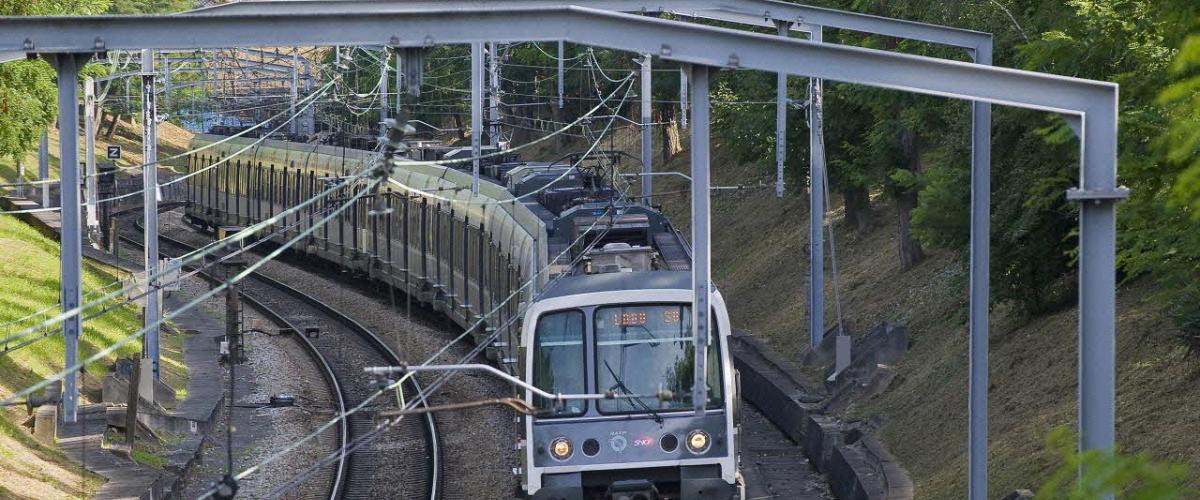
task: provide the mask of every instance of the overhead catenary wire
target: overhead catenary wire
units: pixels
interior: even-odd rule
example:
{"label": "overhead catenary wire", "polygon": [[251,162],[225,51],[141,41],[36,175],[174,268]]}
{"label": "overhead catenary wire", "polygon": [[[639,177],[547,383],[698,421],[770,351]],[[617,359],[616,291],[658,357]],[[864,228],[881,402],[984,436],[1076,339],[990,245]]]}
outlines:
{"label": "overhead catenary wire", "polygon": [[[281,218],[301,209],[343,187],[342,185],[335,185],[292,207],[269,219],[252,225],[228,238],[214,242],[172,261],[158,272],[142,279],[133,281],[120,289],[106,294],[100,298],[83,304],[69,311],[64,311],[36,325],[30,326],[13,336],[21,336],[59,323],[67,318],[80,314],[85,310],[110,300],[133,289],[176,271],[185,265],[223,248],[228,245],[242,241],[266,227],[276,225]],[[480,155],[481,159],[517,151],[537,144],[568,129],[564,128],[534,141],[515,147],[497,152]],[[471,162],[474,158],[437,162],[407,162],[411,164],[447,164]],[[598,105],[575,121],[576,125],[587,119],[601,107]],[[345,181],[347,182],[358,179],[366,175],[365,170]],[[265,137],[244,148],[235,155],[261,142]],[[619,89],[610,94],[606,99],[612,98]],[[215,164],[205,168],[212,168]],[[191,174],[201,173],[198,171]]]}
{"label": "overhead catenary wire", "polygon": [[66,367],[62,370],[29,387],[16,392],[1,402],[0,405],[7,405],[70,375],[88,364],[99,360],[114,352],[122,346],[145,335],[150,330],[172,320],[181,314],[243,279],[271,260],[277,257],[297,242],[307,237],[318,228],[340,214],[368,192],[370,188],[379,183],[376,178],[368,182],[368,187],[352,197],[326,217],[315,222],[312,226],[286,242],[233,277],[201,294],[178,309],[172,311],[153,323],[117,341],[75,365]]}
{"label": "overhead catenary wire", "polygon": [[[411,372],[394,383],[373,393],[358,405],[335,417],[301,439],[294,441],[286,447],[268,456],[258,463],[244,470],[235,476],[235,479],[243,479],[267,464],[271,463],[323,432],[340,421],[356,413],[380,396],[400,386],[412,376]],[[550,266],[543,266],[520,286],[486,313],[482,314],[475,323],[428,358],[422,365],[427,365],[442,356],[449,348],[465,339],[470,333],[481,326],[487,318],[497,313],[514,298],[519,296],[545,273],[549,272]],[[589,228],[576,239],[576,243],[586,236],[604,217],[598,217]],[[548,262],[555,262],[576,246],[574,242]],[[410,191],[437,199],[437,195],[409,187]],[[211,489],[199,498],[206,498],[215,493],[215,489]],[[598,139],[589,150],[589,154],[599,142]],[[497,328],[493,335],[498,335],[501,328]],[[436,389],[426,388],[424,394]],[[547,184],[552,185],[562,177]],[[611,211],[611,204],[607,211]]]}
{"label": "overhead catenary wire", "polygon": [[[165,162],[201,152],[245,135],[252,131],[270,124],[274,119],[286,114],[289,110],[284,110],[249,128],[211,143],[161,159],[145,162],[139,165],[120,167],[119,170],[133,170],[140,169],[150,166],[157,166]],[[256,143],[263,141],[296,118],[312,104],[314,100],[324,93],[332,83],[331,82],[296,103],[307,102],[306,106],[296,112],[279,126],[261,137]],[[140,189],[129,193],[113,197],[81,203],[81,206],[91,206],[133,196],[144,191]],[[31,209],[7,211],[0,212],[0,215],[10,214],[48,212],[61,210],[61,207],[43,207],[36,209]],[[26,183],[0,185],[4,186],[27,185],[49,183],[61,183],[61,178],[52,180],[34,181]],[[157,185],[163,187],[180,181],[199,172],[191,174]],[[87,174],[80,177],[112,175],[112,172]]]}
{"label": "overhead catenary wire", "polygon": [[[304,482],[315,471],[337,457],[351,452],[375,439],[382,431],[397,424],[403,419],[403,414],[393,420],[385,420],[363,435],[322,458],[294,477],[288,482],[272,491],[267,497],[275,498],[290,489]],[[532,284],[540,274],[549,270],[547,265],[490,311],[484,315],[462,335],[428,358],[421,366],[427,365],[443,354],[445,350],[459,341],[468,333],[483,324],[484,320],[500,310],[507,302],[524,293],[524,289]],[[420,392],[415,399],[403,406],[407,409],[426,403],[430,394],[434,393],[453,376],[455,372],[446,372]],[[476,357],[495,338],[506,328],[515,322],[520,316],[514,315],[503,324],[496,327],[491,335],[482,341],[468,353],[460,358],[460,363]],[[611,216],[614,206],[610,203],[603,215],[599,217],[569,245],[553,259],[547,262],[555,262],[573,248],[604,218]],[[612,228],[611,223],[603,231],[599,237],[593,238],[567,267],[571,267],[581,261],[591,249],[595,247]],[[413,377],[414,372],[410,371],[394,383],[372,395],[372,399],[391,390],[398,390],[405,381]],[[543,295],[559,280],[566,276],[565,272],[553,279],[539,295]],[[626,191],[621,193],[620,199],[626,199],[628,192],[628,185]]]}

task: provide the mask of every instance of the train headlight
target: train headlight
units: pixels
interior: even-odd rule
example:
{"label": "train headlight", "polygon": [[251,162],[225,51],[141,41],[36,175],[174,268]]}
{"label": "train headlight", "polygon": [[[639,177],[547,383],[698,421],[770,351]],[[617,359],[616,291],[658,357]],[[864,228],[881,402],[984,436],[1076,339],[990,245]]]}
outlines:
{"label": "train headlight", "polygon": [[552,457],[560,461],[565,460],[570,457],[573,451],[573,447],[571,441],[565,437],[558,437],[551,442],[549,446],[549,450]]}
{"label": "train headlight", "polygon": [[700,454],[705,452],[709,449],[710,443],[710,436],[705,431],[697,429],[688,434],[686,442],[689,451],[695,454]]}

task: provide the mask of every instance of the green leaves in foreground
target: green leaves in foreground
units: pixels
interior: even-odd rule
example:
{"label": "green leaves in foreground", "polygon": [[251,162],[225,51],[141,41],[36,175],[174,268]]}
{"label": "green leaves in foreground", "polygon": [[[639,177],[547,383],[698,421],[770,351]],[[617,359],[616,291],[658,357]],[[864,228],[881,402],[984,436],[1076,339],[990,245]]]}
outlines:
{"label": "green leaves in foreground", "polygon": [[[1118,493],[1123,500],[1171,500],[1191,497],[1197,493],[1183,485],[1189,476],[1187,467],[1177,464],[1154,462],[1145,453],[1128,454],[1099,451],[1076,452],[1076,436],[1067,427],[1056,427],[1047,436],[1047,447],[1063,461],[1037,492],[1034,498],[1049,499],[1089,500],[1100,498],[1103,493]],[[1078,473],[1082,466],[1083,474]]]}

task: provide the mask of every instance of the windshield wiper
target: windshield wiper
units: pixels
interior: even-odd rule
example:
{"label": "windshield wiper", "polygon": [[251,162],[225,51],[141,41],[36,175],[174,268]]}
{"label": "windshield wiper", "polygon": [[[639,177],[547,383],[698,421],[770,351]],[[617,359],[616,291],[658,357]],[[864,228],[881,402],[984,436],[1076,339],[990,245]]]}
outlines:
{"label": "windshield wiper", "polygon": [[617,384],[608,390],[619,389],[630,396],[630,400],[634,401],[639,407],[651,415],[655,422],[661,426],[663,423],[663,418],[652,408],[630,390],[612,368],[606,359],[603,363]]}

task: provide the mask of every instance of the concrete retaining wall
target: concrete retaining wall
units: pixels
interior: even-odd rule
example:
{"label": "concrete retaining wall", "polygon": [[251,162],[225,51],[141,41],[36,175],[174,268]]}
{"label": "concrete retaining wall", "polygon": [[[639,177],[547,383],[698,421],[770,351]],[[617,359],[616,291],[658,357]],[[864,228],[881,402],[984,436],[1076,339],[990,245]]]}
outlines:
{"label": "concrete retaining wall", "polygon": [[760,409],[765,416],[802,447],[814,467],[828,477],[832,491],[839,500],[908,500],[913,498],[912,482],[908,474],[884,447],[877,437],[853,424],[847,424],[834,417],[823,414],[820,402],[825,398],[824,388],[805,381],[795,367],[780,358],[755,339],[743,336],[733,336],[730,343],[736,367],[741,374],[743,397]]}

